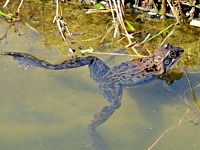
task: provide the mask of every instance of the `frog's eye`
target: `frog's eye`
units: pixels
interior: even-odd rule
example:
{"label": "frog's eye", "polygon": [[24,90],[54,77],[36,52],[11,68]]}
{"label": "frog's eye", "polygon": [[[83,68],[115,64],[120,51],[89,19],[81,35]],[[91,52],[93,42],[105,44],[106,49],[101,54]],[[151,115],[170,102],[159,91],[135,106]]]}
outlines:
{"label": "frog's eye", "polygon": [[174,51],[170,51],[169,55],[171,58],[175,58],[176,56],[176,52]]}
{"label": "frog's eye", "polygon": [[169,65],[170,64],[170,60],[169,59],[165,59],[163,63],[165,64],[163,65]]}

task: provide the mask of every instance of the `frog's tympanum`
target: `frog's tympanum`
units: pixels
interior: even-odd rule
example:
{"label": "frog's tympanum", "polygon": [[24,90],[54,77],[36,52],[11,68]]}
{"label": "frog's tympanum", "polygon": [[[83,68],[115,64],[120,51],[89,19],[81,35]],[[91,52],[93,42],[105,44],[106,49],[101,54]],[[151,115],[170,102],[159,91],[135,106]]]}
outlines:
{"label": "frog's tympanum", "polygon": [[3,52],[2,55],[6,55],[15,57],[13,58],[18,61],[20,65],[26,68],[33,66],[54,70],[68,69],[75,68],[83,66],[88,65],[90,71],[90,75],[92,79],[98,82],[100,91],[108,102],[108,105],[103,107],[100,111],[95,114],[94,117],[89,126],[90,129],[94,129],[101,124],[107,120],[112,114],[115,110],[119,108],[121,104],[122,92],[123,88],[129,86],[140,86],[148,83],[167,73],[169,69],[173,68],[173,67],[180,59],[183,54],[184,50],[179,47],[175,47],[167,43],[161,48],[155,51],[152,55],[142,58],[135,60],[124,62],[116,66],[112,69],[107,66],[103,61],[98,58],[94,56],[78,57],[69,59],[58,64],[53,64],[29,54],[16,52]]}

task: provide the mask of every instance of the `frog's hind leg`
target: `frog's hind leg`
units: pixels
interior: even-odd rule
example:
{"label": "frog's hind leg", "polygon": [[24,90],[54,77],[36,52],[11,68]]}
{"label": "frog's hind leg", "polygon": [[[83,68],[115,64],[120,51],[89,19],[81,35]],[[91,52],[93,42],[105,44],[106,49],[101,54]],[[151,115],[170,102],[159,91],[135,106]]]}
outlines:
{"label": "frog's hind leg", "polygon": [[113,112],[121,106],[122,88],[122,86],[118,84],[114,83],[107,83],[100,84],[100,89],[102,92],[105,98],[108,102],[109,104],[106,106],[105,106],[99,111],[95,114],[93,120],[92,119],[90,126],[89,124],[89,129],[94,129],[98,126],[100,125],[108,119],[113,113]]}
{"label": "frog's hind leg", "polygon": [[103,61],[98,58],[93,56],[93,58],[88,66],[90,71],[90,77],[94,80],[99,83],[100,82],[102,81],[104,76],[110,69],[108,65],[103,62]]}
{"label": "frog's hind leg", "polygon": [[90,75],[92,79],[98,82],[101,82],[103,78],[103,77],[110,69],[103,61],[98,58],[94,56],[78,57],[73,58],[69,59],[57,64],[54,64],[45,60],[45,59],[40,58],[40,57],[25,53],[15,52],[4,52],[0,55],[11,56],[15,59],[14,60],[18,61],[19,65],[24,68],[26,69],[33,66],[47,69],[54,70],[68,69],[81,67],[82,66],[88,65],[90,71]]}
{"label": "frog's hind leg", "polygon": [[0,55],[11,56],[15,59],[14,60],[18,61],[18,62],[20,66],[25,68],[26,69],[33,66],[38,67],[39,67],[52,70],[56,70],[67,69],[76,68],[87,65],[92,65],[90,64],[95,61],[92,61],[96,59],[99,60],[97,58],[93,56],[81,57],[72,58],[68,60],[66,60],[60,63],[56,64],[54,64],[45,60],[46,59],[40,58],[40,57],[25,53],[15,52],[4,52]]}

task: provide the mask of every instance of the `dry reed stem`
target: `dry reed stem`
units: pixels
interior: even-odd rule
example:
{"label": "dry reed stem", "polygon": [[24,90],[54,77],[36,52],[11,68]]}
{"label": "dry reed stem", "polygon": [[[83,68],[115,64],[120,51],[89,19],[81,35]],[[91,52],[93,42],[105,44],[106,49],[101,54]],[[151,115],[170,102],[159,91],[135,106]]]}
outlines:
{"label": "dry reed stem", "polygon": [[[187,107],[187,109],[183,116],[182,117],[179,121],[179,123],[173,126],[168,129],[154,142],[148,149],[149,150],[151,150],[164,136],[169,132],[179,126],[182,125],[182,122],[184,118],[185,118],[187,113],[190,111],[194,112],[192,113],[196,113],[193,111],[192,111],[192,107],[191,107],[186,98],[184,99],[185,101],[185,103]],[[184,92],[184,97],[186,97],[186,93],[190,91],[191,90],[191,86],[189,89]],[[194,89],[200,86],[200,84],[199,84],[192,89]],[[199,110],[198,113],[195,114],[198,115],[199,115]],[[188,82],[191,82],[189,80],[188,78]],[[191,120],[194,118],[190,119]]]}
{"label": "dry reed stem", "polygon": [[113,21],[114,24],[115,22],[115,17],[112,5],[111,0],[109,0],[109,5],[111,10]]}
{"label": "dry reed stem", "polygon": [[53,20],[53,23],[56,21],[58,29],[64,41],[66,41],[65,34],[66,36],[65,30],[67,33],[67,37],[68,35],[71,39],[71,34],[66,24],[66,23],[62,17],[62,10],[60,5],[60,10],[59,7],[59,0],[56,0],[56,14]]}
{"label": "dry reed stem", "polygon": [[178,11],[180,10],[175,10],[173,6],[172,5],[169,0],[167,0],[167,2],[169,5],[173,14],[174,14],[175,19],[176,17],[177,23],[180,23],[180,18],[179,20]]}
{"label": "dry reed stem", "polygon": [[3,8],[5,8],[8,4],[10,0],[7,0],[4,5]]}
{"label": "dry reed stem", "polygon": [[[127,54],[117,53],[109,53],[95,52],[87,52],[90,53],[100,55],[105,55],[118,56],[123,56],[134,57],[138,57],[138,55]],[[145,57],[147,56],[143,56],[141,57]]]}
{"label": "dry reed stem", "polygon": [[[21,0],[16,12],[19,12],[20,11],[20,7],[21,7],[24,0]],[[8,4],[10,1],[11,0],[7,0],[4,5],[3,8],[5,8]]]}
{"label": "dry reed stem", "polygon": [[[148,34],[142,42],[138,43],[132,43],[125,46],[126,48],[130,48],[130,47],[136,50],[136,46],[137,47],[144,43],[148,40],[151,35],[152,34]],[[147,57],[138,53],[137,55],[140,57]],[[147,48],[147,52],[149,53],[150,56],[151,54],[151,53]]]}
{"label": "dry reed stem", "polygon": [[[117,20],[119,23],[121,27],[121,28],[123,31],[124,32],[129,44],[130,44],[134,43],[131,41],[130,36],[126,28],[123,18],[123,13],[122,8],[120,4],[121,4],[121,1],[119,0],[117,0],[117,3],[116,0],[112,0],[114,5],[115,11],[117,16]],[[133,51],[136,55],[141,56],[134,47],[131,47],[132,51],[129,50],[130,53],[133,54]],[[116,30],[117,30],[115,27],[115,33],[116,35]]]}
{"label": "dry reed stem", "polygon": [[112,9],[104,9],[106,10],[102,9],[86,9],[88,10],[84,13],[86,14],[99,13],[107,13],[111,12],[112,14],[112,10],[114,13],[115,9],[110,10]]}
{"label": "dry reed stem", "polygon": [[112,26],[108,29],[106,33],[100,41],[99,43],[102,43],[107,36],[112,30],[116,28],[116,23],[117,23],[116,21],[114,25],[113,23]]}
{"label": "dry reed stem", "polygon": [[16,12],[18,12],[19,14],[20,10],[20,9],[24,0],[21,0],[21,1],[18,7]]}

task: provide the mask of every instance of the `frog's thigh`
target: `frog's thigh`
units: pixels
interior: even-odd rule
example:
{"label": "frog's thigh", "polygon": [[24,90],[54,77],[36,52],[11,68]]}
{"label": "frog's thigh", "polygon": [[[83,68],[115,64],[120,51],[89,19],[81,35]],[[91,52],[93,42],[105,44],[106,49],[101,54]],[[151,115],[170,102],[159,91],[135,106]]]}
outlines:
{"label": "frog's thigh", "polygon": [[98,82],[102,82],[104,76],[110,69],[108,65],[98,58],[96,57],[94,57],[94,58],[88,66],[90,71],[90,77],[94,80]]}

